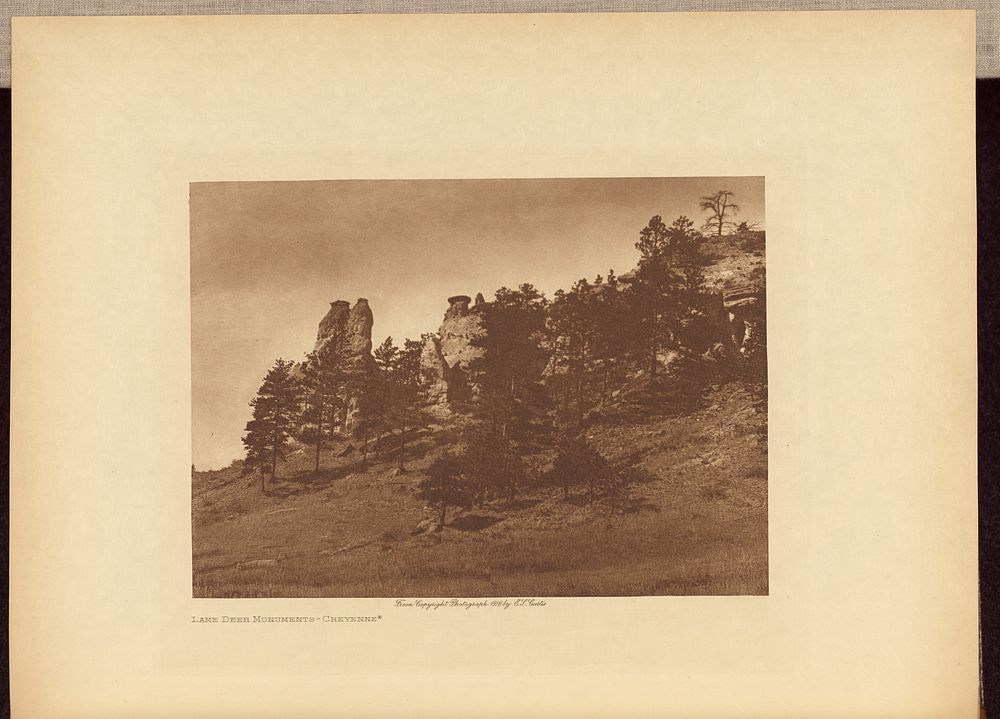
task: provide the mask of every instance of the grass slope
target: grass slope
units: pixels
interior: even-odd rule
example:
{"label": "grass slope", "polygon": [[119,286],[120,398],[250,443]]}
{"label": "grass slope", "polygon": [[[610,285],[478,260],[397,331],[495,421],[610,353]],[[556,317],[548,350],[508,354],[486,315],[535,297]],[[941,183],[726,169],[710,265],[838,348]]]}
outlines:
{"label": "grass slope", "polygon": [[581,487],[566,501],[558,488],[541,485],[524,486],[513,503],[496,502],[468,512],[449,513],[449,522],[439,536],[410,535],[418,521],[433,514],[412,492],[435,450],[449,441],[447,431],[438,426],[412,441],[407,473],[396,475],[394,455],[363,465],[355,454],[338,460],[327,450],[320,474],[314,477],[308,450],[279,465],[279,481],[262,495],[258,476],[240,476],[241,466],[193,474],[193,580],[195,597],[395,597],[576,596],[764,594],[768,592],[766,402],[753,399],[738,382],[710,386],[696,409],[679,415],[629,416],[606,417],[587,429],[588,442],[613,462],[634,464],[646,470],[647,481],[635,488],[636,508],[629,513],[609,515],[607,506],[587,503]]}

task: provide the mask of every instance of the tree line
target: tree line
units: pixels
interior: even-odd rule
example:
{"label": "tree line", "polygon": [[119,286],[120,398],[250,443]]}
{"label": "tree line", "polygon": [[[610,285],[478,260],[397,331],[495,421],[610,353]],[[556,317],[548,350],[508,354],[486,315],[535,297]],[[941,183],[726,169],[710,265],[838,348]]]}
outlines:
{"label": "tree line", "polygon": [[[550,299],[530,284],[498,289],[484,314],[484,332],[470,341],[481,350],[466,370],[472,393],[462,413],[451,422],[458,441],[433,462],[419,488],[420,496],[439,507],[442,524],[448,507],[466,507],[498,499],[514,500],[531,472],[524,459],[545,452],[555,457],[544,477],[569,496],[572,486],[584,487],[588,501],[605,500],[613,510],[624,505],[637,478],[634,468],[613,468],[581,435],[589,412],[604,405],[637,371],[655,379],[663,352],[682,349],[702,354],[718,340],[718,329],[705,311],[703,272],[708,262],[700,247],[706,236],[684,215],[667,225],[657,214],[642,229],[634,246],[640,255],[635,269],[622,278],[611,270],[592,279],[582,278]],[[361,442],[363,461],[394,443],[400,471],[404,470],[408,433],[427,422],[425,394],[431,381],[419,361],[426,336],[397,346],[390,337],[374,350],[372,365],[358,364],[333,337],[299,367],[283,359],[274,362],[251,405],[254,411],[243,438],[247,452],[245,466],[260,471],[262,489],[293,438],[313,449],[316,472],[326,443],[351,431]],[[701,198],[710,215],[703,228],[720,237],[728,226],[747,234],[751,228],[728,219],[739,210],[729,191]],[[761,348],[752,362],[743,357],[735,360],[746,381],[761,384],[767,377],[758,370],[764,354]]]}
{"label": "tree line", "polygon": [[584,486],[588,501],[605,500],[613,510],[624,503],[635,480],[634,467],[613,468],[581,435],[588,411],[607,402],[613,390],[622,386],[627,372],[642,368],[649,377],[656,377],[662,350],[683,347],[704,352],[718,333],[703,310],[701,283],[707,260],[700,251],[702,236],[683,215],[668,226],[656,215],[640,232],[635,246],[640,255],[637,269],[624,281],[611,270],[604,276],[578,279],[568,291],[558,290],[550,301],[530,283],[498,290],[485,315],[485,332],[472,340],[484,352],[469,365],[469,376],[476,388],[456,451],[444,454],[430,466],[427,479],[420,485],[421,496],[439,507],[443,519],[448,506],[469,507],[497,498],[513,500],[528,475],[523,458],[546,451],[555,453],[552,468],[544,477],[569,496],[572,485]]}
{"label": "tree line", "polygon": [[242,439],[246,454],[244,467],[259,472],[263,492],[267,476],[274,482],[279,462],[294,439],[313,451],[315,473],[320,471],[322,453],[331,441],[350,436],[359,441],[363,462],[372,454],[379,459],[391,435],[398,439],[398,468],[404,471],[407,432],[425,420],[421,408],[425,383],[420,361],[422,342],[408,339],[399,348],[390,336],[372,352],[371,364],[349,352],[344,337],[335,332],[299,365],[283,359],[276,359],[250,403],[252,414]]}

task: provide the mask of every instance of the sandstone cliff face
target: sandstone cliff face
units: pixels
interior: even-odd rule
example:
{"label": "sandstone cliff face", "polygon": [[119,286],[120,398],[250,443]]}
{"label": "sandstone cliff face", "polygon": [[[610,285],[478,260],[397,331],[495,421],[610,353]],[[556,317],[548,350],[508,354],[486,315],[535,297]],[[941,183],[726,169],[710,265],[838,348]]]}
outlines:
{"label": "sandstone cliff face", "polygon": [[427,396],[431,410],[440,415],[448,414],[448,385],[449,367],[441,350],[440,339],[435,335],[428,335],[423,346],[421,357],[421,364],[426,373],[428,379]]}
{"label": "sandstone cliff face", "polygon": [[320,322],[317,337],[314,347],[314,351],[318,352],[327,342],[335,336],[342,334],[346,325],[346,320],[350,310],[350,303],[345,300],[337,300],[330,303],[330,309]]}
{"label": "sandstone cliff face", "polygon": [[359,298],[353,308],[345,299],[332,302],[328,312],[320,322],[314,351],[318,352],[335,337],[343,339],[348,354],[353,358],[371,358],[373,315],[366,298]]}
{"label": "sandstone cliff face", "polygon": [[766,300],[765,291],[751,284],[739,284],[708,296],[709,306],[705,309],[721,330],[726,350],[732,353],[743,353],[750,339],[755,333],[764,331],[766,314],[765,308]]}
{"label": "sandstone cliff face", "polygon": [[467,398],[473,390],[468,381],[469,364],[483,356],[484,350],[473,343],[485,333],[485,315],[488,305],[480,293],[476,295],[476,304],[470,307],[471,298],[462,294],[448,298],[449,305],[437,334],[429,336],[425,342],[422,355],[423,367],[433,379],[428,394],[432,405],[441,413],[446,413],[452,404]]}
{"label": "sandstone cliff face", "polygon": [[[712,294],[712,306],[709,313],[715,318],[726,341],[727,349],[732,352],[743,353],[751,337],[756,333],[766,333],[766,275],[763,232],[757,232],[744,239],[737,235],[720,238],[708,238],[703,248],[713,259],[712,264],[706,268],[704,278],[705,289]],[[751,240],[755,243],[752,247],[748,244]]]}
{"label": "sandstone cliff face", "polygon": [[745,285],[732,288],[723,293],[723,303],[728,315],[730,329],[734,347],[737,352],[746,353],[754,334],[765,332],[765,294],[762,289],[758,289],[751,285]]}
{"label": "sandstone cliff face", "polygon": [[[359,298],[353,307],[346,300],[338,300],[330,303],[330,309],[321,321],[319,325],[314,351],[318,353],[331,341],[342,341],[347,355],[347,370],[356,374],[364,374],[374,370],[374,360],[372,356],[372,339],[373,315],[366,298]],[[349,428],[356,419],[358,401],[356,397],[348,396],[345,424]]]}
{"label": "sandstone cliff face", "polygon": [[[766,296],[763,261],[756,258],[743,262],[743,258],[736,258],[744,263],[740,264],[733,260],[723,268],[719,262],[705,270],[702,310],[716,327],[718,342],[726,353],[742,353],[751,336],[766,329]],[[632,270],[619,276],[620,287],[624,290],[635,280],[636,271]]]}
{"label": "sandstone cliff face", "polygon": [[484,315],[485,301],[470,308],[470,297],[462,295],[449,298],[449,305],[438,333],[440,340],[442,355],[450,368],[458,367],[466,369],[471,361],[483,357],[483,350],[473,345],[474,340],[484,335]]}

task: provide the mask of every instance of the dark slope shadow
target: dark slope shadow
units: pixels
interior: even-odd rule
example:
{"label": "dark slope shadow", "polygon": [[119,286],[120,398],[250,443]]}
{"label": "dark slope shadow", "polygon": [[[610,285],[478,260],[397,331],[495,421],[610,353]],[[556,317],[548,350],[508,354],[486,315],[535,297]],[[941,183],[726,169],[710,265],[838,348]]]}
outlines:
{"label": "dark slope shadow", "polygon": [[469,514],[463,516],[457,517],[450,522],[447,526],[453,529],[465,531],[478,531],[494,525],[502,521],[504,517],[474,514]]}
{"label": "dark slope shadow", "polygon": [[494,500],[488,505],[503,511],[517,511],[531,507],[540,503],[543,499],[535,497],[520,497],[512,500]]}
{"label": "dark slope shadow", "polygon": [[325,489],[335,482],[343,479],[362,468],[352,465],[348,465],[334,469],[322,468],[318,473],[312,470],[299,472],[291,476],[278,479],[278,485],[269,487],[267,493],[271,496],[282,498],[292,496],[314,493]]}

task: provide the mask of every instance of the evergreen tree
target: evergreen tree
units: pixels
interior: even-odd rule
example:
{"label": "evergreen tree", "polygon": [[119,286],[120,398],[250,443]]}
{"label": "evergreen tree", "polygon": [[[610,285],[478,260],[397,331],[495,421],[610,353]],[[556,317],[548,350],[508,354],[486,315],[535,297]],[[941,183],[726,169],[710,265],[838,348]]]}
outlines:
{"label": "evergreen tree", "polygon": [[373,352],[375,371],[371,381],[371,413],[372,431],[376,435],[375,454],[377,459],[381,454],[384,435],[389,429],[389,418],[392,411],[394,374],[399,350],[390,335]]}
{"label": "evergreen tree", "polygon": [[405,459],[407,432],[413,430],[420,422],[423,416],[421,407],[424,396],[423,390],[425,386],[421,358],[423,343],[417,340],[405,339],[403,348],[395,355],[390,384],[392,413],[399,436],[399,455],[398,468],[400,472],[405,471]]}
{"label": "evergreen tree", "polygon": [[547,301],[541,293],[529,284],[522,284],[516,291],[501,287],[495,294],[495,298],[485,319],[486,332],[472,341],[474,345],[484,350],[482,357],[471,363],[470,372],[473,380],[480,388],[481,399],[478,414],[488,419],[505,444],[518,438],[526,427],[526,406],[537,396],[548,354],[543,345],[545,337]]}
{"label": "evergreen tree", "polygon": [[378,434],[376,446],[376,457],[380,454],[385,434],[395,432],[398,438],[398,471],[405,471],[405,462],[407,435],[425,418],[422,409],[425,384],[421,357],[423,346],[422,341],[406,339],[402,348],[398,348],[389,336],[374,352],[376,371],[368,400],[371,405],[372,426]]}
{"label": "evergreen tree", "polygon": [[557,452],[551,476],[563,489],[564,498],[569,498],[571,486],[575,483],[582,483],[587,487],[588,501],[593,501],[599,491],[607,482],[613,471],[603,456],[587,444],[583,439],[569,435],[563,435],[556,446]]}
{"label": "evergreen tree", "polygon": [[701,252],[700,247],[703,237],[693,227],[693,221],[682,215],[675,220],[667,230],[669,245],[675,266],[680,276],[680,284],[682,289],[687,292],[699,292],[701,287],[703,270],[707,263],[707,259]]}
{"label": "evergreen tree", "polygon": [[[260,388],[250,404],[253,409],[252,419],[247,423],[243,443],[247,451],[247,462],[263,469],[265,460],[269,463],[272,483],[276,478],[276,466],[279,459],[284,459],[284,453],[287,443],[292,437],[299,416],[301,399],[298,383],[291,373],[293,362],[278,359],[266,375]],[[264,488],[264,480],[262,475],[262,492]]]}
{"label": "evergreen tree", "polygon": [[319,472],[322,446],[325,440],[333,438],[342,427],[346,419],[346,403],[345,390],[348,383],[348,361],[346,348],[340,335],[334,334],[316,351],[308,355],[302,367],[302,377],[301,384],[305,399],[301,417],[300,438],[305,443],[315,445],[315,472]]}
{"label": "evergreen tree", "polygon": [[524,465],[514,448],[504,442],[500,434],[496,432],[490,423],[481,421],[474,421],[464,426],[463,437],[465,450],[463,456],[466,477],[476,505],[481,505],[487,501],[505,496],[509,499],[513,499],[519,486],[523,483],[526,473]]}
{"label": "evergreen tree", "polygon": [[499,288],[485,318],[485,334],[473,340],[473,344],[483,350],[483,355],[470,364],[470,377],[479,390],[472,410],[479,427],[491,434],[490,445],[498,447],[497,462],[492,472],[503,484],[508,497],[513,500],[521,473],[515,456],[522,448],[539,438],[540,423],[544,418],[547,404],[541,376],[548,360],[548,352],[545,348],[547,302],[543,294],[529,284],[523,284],[516,290]]}
{"label": "evergreen tree", "polygon": [[623,288],[613,270],[609,270],[607,277],[603,283],[594,282],[598,289],[594,313],[595,320],[594,349],[596,367],[598,374],[598,404],[602,406],[607,402],[613,387],[619,385],[629,346],[629,328],[630,314]]}
{"label": "evergreen tree", "polygon": [[557,406],[563,421],[574,425],[578,430],[582,425],[586,411],[591,404],[588,389],[588,376],[594,357],[598,329],[597,310],[599,299],[595,292],[595,287],[584,278],[575,282],[569,292],[558,289],[549,307],[548,324],[552,353],[553,385],[558,395]]}
{"label": "evergreen tree", "polygon": [[709,261],[701,250],[703,235],[693,228],[693,222],[685,216],[679,216],[668,230],[670,244],[673,249],[675,272],[677,319],[672,328],[675,338],[682,346],[700,353],[710,348],[717,339],[718,332],[715,325],[705,312],[705,301],[703,291],[703,272]]}
{"label": "evergreen tree", "polygon": [[661,257],[669,264],[670,256],[670,234],[660,215],[654,215],[640,233],[640,239],[635,245],[642,258]]}
{"label": "evergreen tree", "polygon": [[261,491],[265,492],[265,477],[270,465],[270,452],[267,446],[267,434],[262,420],[263,410],[263,404],[259,410],[255,405],[252,419],[248,421],[242,440],[246,453],[244,468],[244,473],[255,470],[260,471]]}
{"label": "evergreen tree", "polygon": [[617,508],[624,513],[629,506],[634,500],[632,493],[632,488],[634,484],[645,479],[649,474],[640,468],[632,466],[627,466],[611,470],[606,473],[603,485],[603,498],[608,504],[612,516]]}
{"label": "evergreen tree", "polygon": [[669,347],[682,346],[702,350],[710,346],[714,330],[703,308],[702,293],[703,271],[707,263],[700,246],[703,238],[693,227],[693,221],[681,215],[668,227],[655,215],[640,233],[640,240],[635,244],[641,256],[634,276],[625,295],[631,315],[633,352],[642,365],[646,365],[651,376],[657,373],[659,352]]}
{"label": "evergreen tree", "polygon": [[674,272],[670,262],[673,250],[668,229],[657,214],[640,233],[640,239],[635,245],[641,255],[635,275],[629,286],[627,296],[633,320],[633,350],[640,363],[647,365],[650,376],[656,376],[659,352],[670,344],[678,313],[677,309]]}
{"label": "evergreen tree", "polygon": [[381,392],[380,381],[381,377],[377,370],[356,376],[350,384],[350,391],[356,402],[356,413],[355,436],[362,440],[362,461],[367,462],[370,449],[370,441],[373,436],[377,436],[379,425]]}
{"label": "evergreen tree", "polygon": [[418,496],[439,508],[438,527],[444,528],[448,507],[471,507],[472,497],[463,480],[464,469],[462,460],[445,451],[427,469],[427,477],[418,484]]}

